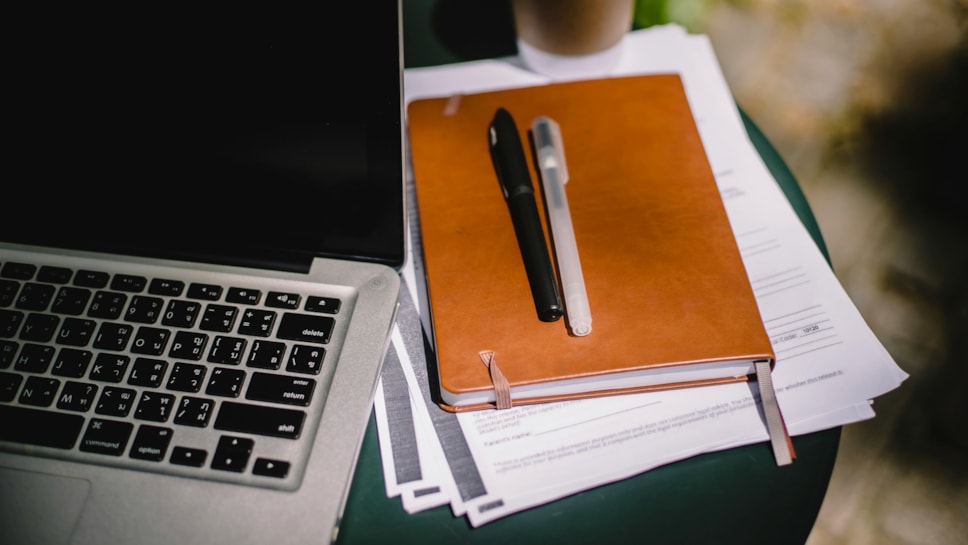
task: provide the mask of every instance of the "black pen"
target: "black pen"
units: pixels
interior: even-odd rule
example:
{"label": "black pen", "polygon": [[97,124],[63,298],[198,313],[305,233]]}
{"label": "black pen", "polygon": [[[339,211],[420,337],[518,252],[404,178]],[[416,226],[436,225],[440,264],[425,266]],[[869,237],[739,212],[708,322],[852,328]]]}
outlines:
{"label": "black pen", "polygon": [[537,209],[533,186],[524,151],[514,120],[507,110],[499,107],[489,127],[488,138],[491,157],[509,210],[539,319],[548,322],[558,320],[563,314],[563,307],[560,299],[556,280]]}

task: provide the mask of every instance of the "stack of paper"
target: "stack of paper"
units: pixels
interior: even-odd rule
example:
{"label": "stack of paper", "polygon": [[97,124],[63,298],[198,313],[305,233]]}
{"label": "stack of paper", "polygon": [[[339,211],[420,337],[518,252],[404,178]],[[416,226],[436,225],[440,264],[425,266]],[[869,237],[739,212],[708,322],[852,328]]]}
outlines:
{"label": "stack of paper", "polygon": [[[405,269],[401,308],[375,404],[387,495],[398,496],[408,513],[448,504],[456,516],[465,515],[474,527],[516,512],[698,454],[768,440],[752,387],[744,383],[456,414],[443,411],[432,403],[423,341],[428,322],[417,210],[411,210],[411,261]],[[778,358],[772,381],[791,435],[801,435],[874,417],[870,401],[898,386],[908,376],[898,367],[862,319],[752,145],[707,37],[689,34],[675,25],[635,31],[626,37],[623,60],[612,75],[679,73],[682,80],[731,222],[767,330]],[[405,73],[406,100],[545,84],[552,80],[523,69],[516,57],[410,70]]]}

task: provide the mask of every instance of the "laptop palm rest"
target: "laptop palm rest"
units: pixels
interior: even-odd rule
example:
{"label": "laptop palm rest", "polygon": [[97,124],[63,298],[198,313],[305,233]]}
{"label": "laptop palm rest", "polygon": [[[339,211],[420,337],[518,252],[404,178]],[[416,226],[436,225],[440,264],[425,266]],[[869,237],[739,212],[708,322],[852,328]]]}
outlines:
{"label": "laptop palm rest", "polygon": [[[9,469],[0,467],[0,542],[13,544],[32,545],[50,544],[55,545],[68,543],[90,490],[90,483],[86,480],[55,475]],[[25,520],[33,520],[34,524],[24,525]]]}

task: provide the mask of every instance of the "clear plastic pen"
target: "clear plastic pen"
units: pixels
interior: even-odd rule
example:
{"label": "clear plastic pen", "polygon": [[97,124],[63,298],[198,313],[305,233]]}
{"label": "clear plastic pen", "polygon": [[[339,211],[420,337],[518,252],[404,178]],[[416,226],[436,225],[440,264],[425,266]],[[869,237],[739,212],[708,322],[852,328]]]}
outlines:
{"label": "clear plastic pen", "polygon": [[538,168],[544,189],[546,205],[555,252],[555,258],[562,289],[567,320],[573,334],[577,336],[585,336],[591,332],[591,314],[567,197],[564,185],[569,179],[559,125],[547,116],[540,116],[532,121],[532,131],[537,158]]}

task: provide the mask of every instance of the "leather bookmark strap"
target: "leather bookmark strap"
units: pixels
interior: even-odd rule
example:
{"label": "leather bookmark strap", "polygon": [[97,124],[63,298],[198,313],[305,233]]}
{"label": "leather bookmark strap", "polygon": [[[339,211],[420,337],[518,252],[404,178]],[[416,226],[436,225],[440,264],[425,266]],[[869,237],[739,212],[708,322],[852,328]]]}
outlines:
{"label": "leather bookmark strap", "polygon": [[493,351],[482,351],[478,354],[489,370],[491,380],[494,387],[496,404],[497,409],[504,409],[511,408],[512,404],[509,383],[506,377],[499,368],[495,360],[495,355]]}
{"label": "leather bookmark strap", "polygon": [[771,366],[769,361],[757,361],[755,365],[758,386],[764,415],[770,440],[777,466],[790,465],[796,456],[776,397],[771,375]]}

